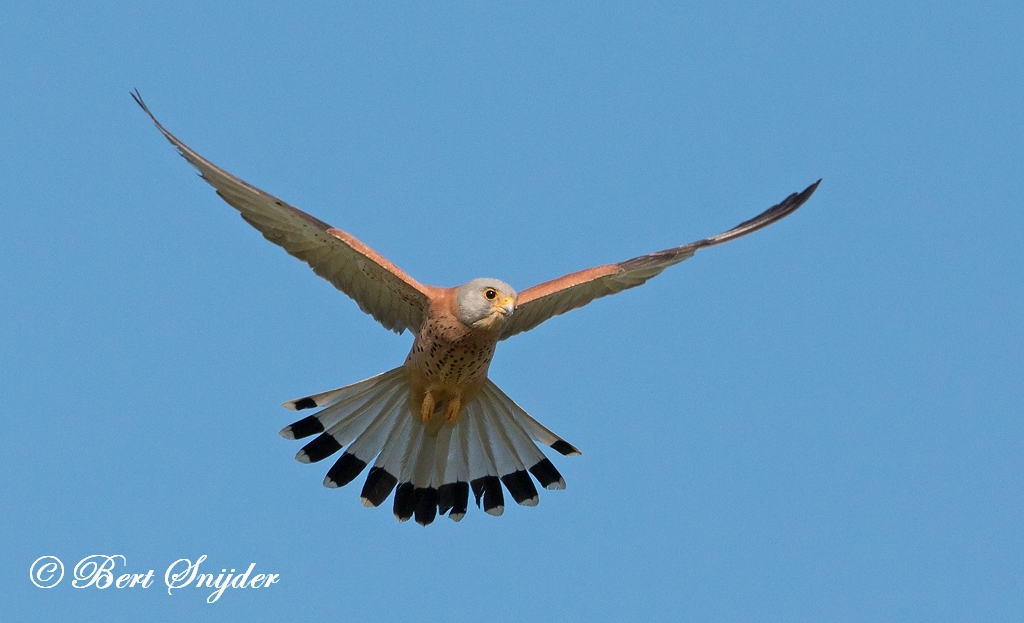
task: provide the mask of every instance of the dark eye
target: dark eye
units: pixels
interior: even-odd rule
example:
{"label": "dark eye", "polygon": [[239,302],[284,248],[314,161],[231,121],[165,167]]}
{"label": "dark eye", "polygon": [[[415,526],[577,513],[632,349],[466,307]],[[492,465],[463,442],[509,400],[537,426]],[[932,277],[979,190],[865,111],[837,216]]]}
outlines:
{"label": "dark eye", "polygon": [[489,300],[493,300],[496,299],[497,295],[497,291],[493,289],[487,289],[484,293],[485,297]]}

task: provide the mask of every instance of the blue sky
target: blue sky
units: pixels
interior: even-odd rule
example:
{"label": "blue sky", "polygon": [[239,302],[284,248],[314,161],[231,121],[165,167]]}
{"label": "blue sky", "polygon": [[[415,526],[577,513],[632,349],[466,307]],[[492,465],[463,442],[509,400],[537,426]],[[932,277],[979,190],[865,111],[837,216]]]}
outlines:
{"label": "blue sky", "polygon": [[[0,402],[7,433],[0,445],[0,612],[5,620],[236,620],[397,620],[1018,621],[1024,612],[1022,489],[1024,485],[1023,299],[1024,13],[1019,3],[537,3],[498,8],[475,4],[250,3],[42,3],[0,6],[0,210]],[[806,207],[766,231],[701,253],[644,286],[595,303],[501,344],[490,375],[519,405],[583,450],[582,458],[552,457],[569,484],[566,491],[543,492],[538,508],[509,507],[500,519],[473,509],[459,525],[443,519],[425,529],[359,505],[357,486],[325,490],[321,466],[300,465],[276,431],[292,419],[280,402],[353,382],[400,364],[412,340],[383,330],[340,293],[243,223],[165,142],[127,95],[135,87],[173,133],[227,170],[360,238],[426,284],[454,285],[479,276],[495,276],[520,289],[571,271],[680,244],[727,229],[821,177],[822,185]],[[150,589],[37,589],[26,576],[35,558],[54,554],[69,568],[90,554],[122,554],[127,572],[156,571]],[[162,573],[172,561],[206,555],[211,566],[280,573],[280,585],[228,592],[214,605],[198,590],[163,591]]]}

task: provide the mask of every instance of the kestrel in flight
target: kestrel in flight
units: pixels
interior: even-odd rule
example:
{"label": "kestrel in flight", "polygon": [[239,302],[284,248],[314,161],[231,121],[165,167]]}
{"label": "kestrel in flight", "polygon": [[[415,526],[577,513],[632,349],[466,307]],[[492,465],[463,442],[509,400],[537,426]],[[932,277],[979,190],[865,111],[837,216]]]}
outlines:
{"label": "kestrel in flight", "polygon": [[351,235],[333,227],[224,171],[181,142],[158,122],[136,91],[131,95],[167,139],[229,205],[266,238],[306,263],[385,327],[398,333],[408,330],[415,336],[411,351],[401,366],[352,385],[283,403],[290,410],[321,409],[283,428],[279,435],[290,440],[318,435],[295,455],[298,461],[313,464],[345,449],[324,478],[324,485],[333,489],[350,483],[373,461],[360,495],[365,507],[379,507],[395,489],[392,511],[400,522],[414,517],[424,527],[439,513],[459,522],[467,511],[470,489],[485,512],[497,516],[504,511],[503,485],[519,505],[535,506],[539,495],[530,475],[545,489],[564,489],[566,482],[534,442],[547,445],[562,455],[579,455],[580,451],[531,417],[486,376],[498,341],[534,328],[550,318],[585,305],[595,299],[641,285],[665,269],[692,256],[697,250],[727,242],[772,224],[795,211],[813,194],[820,180],[755,217],[723,233],[674,248],[569,274],[517,293],[511,286],[494,278],[479,278],[457,287],[445,288],[421,284]]}

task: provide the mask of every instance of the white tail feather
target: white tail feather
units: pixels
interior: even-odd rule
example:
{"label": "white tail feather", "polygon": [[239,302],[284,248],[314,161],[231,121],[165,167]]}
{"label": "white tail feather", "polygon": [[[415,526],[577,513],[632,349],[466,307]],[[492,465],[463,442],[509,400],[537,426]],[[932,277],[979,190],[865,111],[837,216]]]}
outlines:
{"label": "white tail feather", "polygon": [[379,394],[371,398],[354,410],[342,420],[328,428],[326,432],[334,437],[339,444],[343,446],[366,433],[400,405],[408,403],[408,392],[400,386],[395,388],[389,387],[383,388]]}
{"label": "white tail feather", "polygon": [[496,404],[501,410],[501,414],[495,414],[494,419],[496,425],[502,425],[506,427],[502,431],[511,446],[512,450],[519,458],[520,462],[529,467],[544,459],[544,455],[532,440],[530,436],[516,417],[515,411],[506,403],[502,402],[494,395],[494,391],[490,385],[484,387],[483,392],[489,396],[492,402]]}
{"label": "white tail feather", "polygon": [[397,424],[397,419],[408,411],[408,399],[390,403],[390,408],[382,413],[380,417],[376,418],[367,428],[352,444],[346,451],[356,456],[364,462],[368,463],[381,453],[390,432]]}
{"label": "white tail feather", "polygon": [[379,467],[396,476],[400,474],[404,456],[409,450],[410,442],[414,432],[414,417],[400,417],[397,421],[397,425],[391,430],[375,463],[375,467]]}
{"label": "white tail feather", "polygon": [[298,410],[301,403],[313,402],[315,407],[328,407],[343,399],[352,400],[359,398],[370,392],[375,390],[377,385],[384,380],[388,380],[404,372],[404,367],[399,367],[347,386],[298,399],[285,402],[282,406],[290,410]]}
{"label": "white tail feather", "polygon": [[488,380],[485,385],[485,389],[491,392],[495,401],[501,403],[510,409],[514,415],[514,419],[518,421],[529,434],[532,439],[549,446],[556,447],[559,443],[569,445],[572,451],[565,454],[569,456],[582,455],[580,451],[569,444],[532,417],[506,395],[492,382]]}
{"label": "white tail feather", "polygon": [[456,482],[455,466],[451,463],[455,454],[451,441],[456,437],[453,426],[442,426],[436,437],[436,449],[434,455],[434,466],[430,481],[429,486],[436,488],[447,482]]}
{"label": "white tail feather", "polygon": [[459,521],[465,513],[465,498],[471,483],[478,502],[489,514],[500,515],[505,507],[501,482],[521,505],[536,505],[538,498],[528,472],[548,489],[564,488],[564,481],[533,440],[544,443],[564,454],[578,454],[578,450],[539,423],[489,381],[463,411],[454,425],[445,424],[433,435],[409,404],[409,378],[404,366],[348,386],[286,403],[286,407],[295,409],[322,406],[323,410],[282,430],[282,435],[291,439],[322,433],[296,455],[302,462],[316,462],[348,446],[325,480],[325,486],[338,487],[348,483],[373,460],[374,467],[364,488],[363,503],[368,506],[379,505],[397,484],[399,492],[395,494],[395,516],[404,521],[415,513],[417,521],[424,525],[433,521],[438,490],[447,486],[447,503],[441,501],[442,513],[450,509],[450,518]]}
{"label": "white tail feather", "polygon": [[[398,468],[394,473],[399,478],[399,483],[412,482],[415,468],[420,457],[428,453],[434,444],[434,438],[429,438],[430,444],[425,443],[426,427],[416,421],[412,427],[412,433],[409,438],[406,447],[396,453],[399,458]],[[415,420],[414,415],[410,418]]]}

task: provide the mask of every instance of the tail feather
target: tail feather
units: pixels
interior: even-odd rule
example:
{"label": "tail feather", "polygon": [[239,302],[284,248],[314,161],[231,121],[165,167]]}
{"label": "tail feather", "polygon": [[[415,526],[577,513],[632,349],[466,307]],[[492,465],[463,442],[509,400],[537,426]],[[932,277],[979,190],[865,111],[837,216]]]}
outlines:
{"label": "tail feather", "polygon": [[[500,468],[495,458],[495,450],[501,451],[500,446],[492,446],[488,438],[486,422],[482,418],[478,403],[474,401],[469,406],[458,424],[470,427],[469,461],[471,478],[470,483],[473,490],[477,506],[493,516],[500,516],[504,510],[504,498],[499,479]],[[515,471],[510,469],[506,461],[506,471]]]}
{"label": "tail feather", "polygon": [[494,405],[497,410],[488,411],[492,424],[517,459],[518,466],[523,469],[543,459],[544,455],[532,440],[529,434],[516,418],[515,412],[505,403],[500,400],[490,385],[485,385],[482,392],[490,403]]}
{"label": "tail feather", "polygon": [[[536,463],[544,458],[537,447],[531,443],[522,444],[516,442],[516,433],[522,434],[521,429],[515,430],[516,426],[514,420],[509,418],[502,421],[499,414],[493,411],[487,413],[491,424],[499,439],[506,446],[517,470],[510,472],[502,472],[501,480],[518,504],[528,506],[536,506],[539,502],[538,493],[527,471],[527,467]],[[522,452],[526,446],[532,447],[532,452]],[[520,440],[527,439],[524,433]],[[511,429],[507,431],[505,424]]]}
{"label": "tail feather", "polygon": [[[425,443],[425,437],[426,427],[417,422],[412,425],[411,434],[406,441],[405,447],[400,449],[396,454],[398,461],[394,463],[395,469],[392,473],[397,475],[400,483],[394,499],[393,511],[396,518],[400,521],[406,521],[412,517],[416,509],[417,503],[417,489],[415,480],[418,465],[421,461],[425,460],[434,448],[433,439],[428,439],[429,443]],[[414,416],[409,418],[411,420],[415,420]]]}
{"label": "tail feather", "polygon": [[301,410],[310,408],[331,406],[345,397],[356,398],[372,391],[377,383],[384,377],[389,377],[402,370],[402,368],[397,368],[353,384],[340,388],[285,402],[281,405],[290,410]]}
{"label": "tail feather", "polygon": [[492,382],[488,381],[484,387],[491,390],[497,400],[511,408],[515,412],[515,417],[528,432],[531,438],[548,446],[566,456],[577,456],[582,454],[577,448],[554,433],[533,418],[506,395]]}
{"label": "tail feather", "polygon": [[408,403],[408,394],[401,385],[401,380],[397,379],[384,384],[379,393],[368,397],[353,408],[353,404],[346,401],[327,408],[324,412],[332,412],[324,418],[332,418],[339,413],[345,413],[344,417],[332,424],[321,421],[327,427],[326,431],[301,449],[295,457],[301,462],[316,462],[332,454],[365,433],[371,426],[379,420],[378,414],[386,414],[401,403]]}
{"label": "tail feather", "polygon": [[374,463],[375,467],[388,470],[396,476],[401,470],[395,470],[394,466],[399,460],[398,453],[406,449],[409,439],[413,431],[413,423],[410,418],[399,416],[394,427],[388,430],[383,446]]}
{"label": "tail feather", "polygon": [[380,467],[374,466],[369,473],[360,494],[362,503],[366,507],[377,507],[388,497],[397,484],[397,478]]}
{"label": "tail feather", "polygon": [[[419,456],[415,459],[410,480],[414,486],[415,504],[415,521],[421,525],[429,525],[435,519],[438,503],[438,492],[433,483],[436,465],[436,457],[440,440],[439,435],[432,438],[424,434],[425,439],[421,441]],[[426,432],[425,425],[418,427]]]}
{"label": "tail feather", "polygon": [[282,429],[278,434],[287,439],[298,439],[322,432],[350,416],[353,412],[366,404],[380,399],[382,390],[394,390],[406,386],[407,371],[400,367],[351,385],[319,394],[283,403],[284,407],[294,410],[316,407],[325,407],[322,411],[302,419]]}
{"label": "tail feather", "polygon": [[[469,443],[469,427],[460,423],[455,428],[445,426],[441,429],[450,431],[451,439],[443,478],[439,479],[439,511],[441,515],[447,514],[450,519],[457,522],[464,517],[468,509],[470,471],[467,450]],[[441,452],[437,458],[441,460]]]}
{"label": "tail feather", "polygon": [[486,456],[489,461],[487,473],[499,476],[523,468],[521,462],[515,454],[507,440],[502,434],[500,424],[494,424],[494,410],[485,407],[483,401],[474,401],[467,410],[466,417],[473,422],[475,431]]}
{"label": "tail feather", "polygon": [[389,432],[382,449],[374,464],[374,469],[379,471],[385,481],[392,481],[391,485],[379,500],[376,496],[372,497],[365,495],[366,489],[370,484],[368,479],[362,499],[365,506],[379,506],[394,487],[400,472],[400,458],[398,454],[406,450],[413,432],[414,418],[410,417],[399,417],[396,425]]}
{"label": "tail feather", "polygon": [[370,425],[379,422],[378,414],[387,414],[400,405],[408,402],[408,394],[403,387],[399,386],[388,389],[381,393],[379,399],[369,400],[343,419],[327,429],[326,434],[332,435],[340,444],[345,445],[368,431],[367,416],[371,416],[376,419],[370,419]]}
{"label": "tail feather", "polygon": [[367,463],[379,455],[384,448],[389,433],[397,424],[397,419],[408,411],[407,400],[398,400],[390,404],[390,408],[368,426],[364,432],[348,447],[347,452],[355,455]]}
{"label": "tail feather", "polygon": [[438,487],[447,482],[457,480],[456,471],[458,466],[453,463],[454,452],[457,448],[457,442],[454,448],[451,442],[455,436],[453,426],[442,426],[437,434],[436,447],[434,455],[434,465],[429,484],[434,487]]}
{"label": "tail feather", "polygon": [[[497,387],[489,384],[483,388],[483,392],[500,408],[505,417],[495,420],[506,424],[512,430],[508,431],[507,438],[523,463],[539,482],[542,487],[553,490],[565,488],[565,481],[550,462],[532,441],[530,436],[523,424],[516,416],[515,404],[511,400],[501,401],[496,394]],[[520,504],[529,505],[535,505],[539,500],[534,491],[533,495],[526,496],[523,501],[517,500]],[[529,478],[522,482],[522,475],[516,477],[524,484],[524,496],[529,492]]]}
{"label": "tail feather", "polygon": [[401,367],[349,386],[284,403],[294,410],[320,405],[324,409],[281,430],[282,437],[296,439],[321,433],[295,456],[301,462],[316,462],[346,448],[324,478],[324,486],[335,488],[350,483],[373,461],[360,496],[365,507],[380,506],[394,489],[393,513],[400,522],[414,517],[422,525],[431,524],[439,513],[459,522],[466,514],[471,489],[477,505],[490,515],[501,515],[504,510],[503,484],[517,504],[535,506],[540,500],[531,476],[546,489],[565,489],[565,481],[533,441],[541,442],[566,455],[580,454],[576,448],[539,424],[489,380],[452,426],[445,424],[434,434],[409,407],[408,373]]}
{"label": "tail feather", "polygon": [[324,481],[324,485],[331,488],[336,488],[346,485],[361,473],[362,469],[382,451],[388,434],[395,426],[398,418],[407,408],[407,400],[393,400],[389,402],[389,408],[383,411],[381,416],[375,419],[346,450],[342,456],[329,471]]}
{"label": "tail feather", "polygon": [[[403,483],[409,482],[414,484],[413,477],[417,461],[422,455],[429,451],[425,443],[426,427],[416,421],[411,428],[411,434],[407,439],[404,447],[397,448],[396,456],[398,462],[391,462],[395,467],[394,473],[399,477],[399,481]],[[415,420],[415,417],[409,418]]]}

